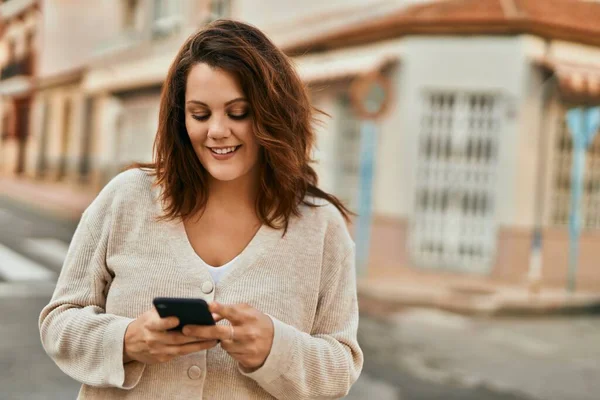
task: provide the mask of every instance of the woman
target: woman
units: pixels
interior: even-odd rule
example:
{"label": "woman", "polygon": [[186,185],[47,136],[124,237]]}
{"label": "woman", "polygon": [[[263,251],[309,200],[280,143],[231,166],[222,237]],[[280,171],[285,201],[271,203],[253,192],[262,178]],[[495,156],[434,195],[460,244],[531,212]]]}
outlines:
{"label": "woman", "polygon": [[[346,229],[347,209],[334,197],[316,188],[316,174],[309,164],[314,141],[313,114],[305,89],[286,56],[255,28],[237,21],[216,21],[187,40],[171,66],[162,95],[154,163],[133,168],[113,178],[84,213],[75,234],[52,300],[42,311],[39,323],[44,348],[62,370],[83,383],[79,398],[200,399],[266,399],[343,398],[362,370],[363,356],[356,339],[358,316],[354,263],[354,244]],[[160,318],[151,303],[155,296],[205,298],[218,322],[216,326],[187,326],[180,332],[168,330],[178,325],[177,318]]]}

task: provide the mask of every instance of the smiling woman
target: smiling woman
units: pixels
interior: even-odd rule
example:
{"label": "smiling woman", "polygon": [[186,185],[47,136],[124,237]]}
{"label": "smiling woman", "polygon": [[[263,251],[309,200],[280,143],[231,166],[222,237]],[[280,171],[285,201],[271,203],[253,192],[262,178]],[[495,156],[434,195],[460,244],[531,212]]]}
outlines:
{"label": "smiling woman", "polygon": [[241,87],[235,76],[226,71],[214,68],[205,63],[200,63],[191,68],[187,79],[185,96],[186,100],[185,121],[186,129],[195,152],[202,165],[208,172],[208,178],[214,185],[221,181],[230,181],[238,179],[243,179],[250,174],[252,179],[258,177],[259,146],[253,132],[252,117],[249,103],[245,98]]}
{"label": "smiling woman", "polygon": [[[353,243],[346,225],[349,212],[337,198],[319,189],[310,157],[315,139],[312,125],[315,114],[304,87],[287,57],[258,29],[240,22],[220,19],[194,34],[183,44],[170,69],[163,89],[153,164],[138,164],[112,179],[85,212],[72,241],[52,300],[42,311],[39,322],[43,346],[63,371],[83,383],[79,398],[283,399],[338,398],[345,396],[362,370],[363,356],[357,341],[358,314]],[[152,306],[155,297],[195,298],[205,300],[217,324],[208,326],[187,325],[180,331],[170,330],[180,324],[176,317],[161,318]]]}

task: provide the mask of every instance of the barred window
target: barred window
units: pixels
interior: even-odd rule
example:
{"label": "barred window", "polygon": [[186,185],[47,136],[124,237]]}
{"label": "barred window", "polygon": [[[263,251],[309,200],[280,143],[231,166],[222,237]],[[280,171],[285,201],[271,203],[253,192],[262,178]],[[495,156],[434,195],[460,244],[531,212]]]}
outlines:
{"label": "barred window", "polygon": [[499,97],[493,93],[435,92],[424,95],[419,141],[415,203],[411,224],[409,247],[416,264],[426,267],[460,269],[478,271],[490,269],[495,254],[496,232],[495,217],[496,179],[498,167],[498,149],[502,116]]}
{"label": "barred window", "polygon": [[[571,192],[571,184],[573,141],[566,119],[566,109],[562,109],[554,147],[553,178],[552,213],[551,211],[552,224],[556,226],[565,226],[569,224]],[[586,152],[586,160],[584,176],[581,210],[583,221],[583,227],[589,229],[600,229],[600,134],[596,136]]]}

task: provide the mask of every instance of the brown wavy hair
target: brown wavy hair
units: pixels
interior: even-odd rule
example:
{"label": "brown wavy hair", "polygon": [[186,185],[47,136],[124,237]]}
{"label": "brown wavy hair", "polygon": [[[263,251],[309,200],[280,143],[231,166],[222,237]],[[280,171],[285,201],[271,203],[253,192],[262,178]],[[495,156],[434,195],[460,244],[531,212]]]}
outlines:
{"label": "brown wavy hair", "polygon": [[137,163],[131,167],[151,168],[156,178],[156,183],[161,186],[166,219],[187,218],[203,210],[207,201],[208,173],[202,165],[194,151],[185,126],[184,106],[186,82],[189,71],[196,63],[205,63],[212,67],[226,71],[237,77],[250,104],[253,116],[253,130],[261,149],[260,186],[256,202],[256,211],[261,222],[273,228],[287,229],[291,215],[299,216],[299,205],[317,206],[304,198],[308,195],[327,200],[337,208],[348,222],[351,212],[334,196],[325,192],[317,187],[317,176],[311,165],[311,154],[315,141],[314,125],[317,114],[323,113],[311,105],[306,89],[287,56],[270,41],[264,33],[249,24],[226,19],[213,22],[188,38],[179,51],[170,68],[162,89],[158,129],[154,144],[154,162],[147,164]]}

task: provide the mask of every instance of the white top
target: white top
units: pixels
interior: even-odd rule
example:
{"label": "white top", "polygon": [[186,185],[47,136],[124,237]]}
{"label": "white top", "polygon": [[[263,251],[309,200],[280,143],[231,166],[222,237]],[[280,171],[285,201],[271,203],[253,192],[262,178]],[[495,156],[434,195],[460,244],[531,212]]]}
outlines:
{"label": "white top", "polygon": [[210,265],[200,258],[209,271],[215,284],[219,283],[218,282],[227,270],[231,268],[231,267],[235,262],[238,259],[239,255],[233,259],[225,264],[219,267],[215,267]]}

